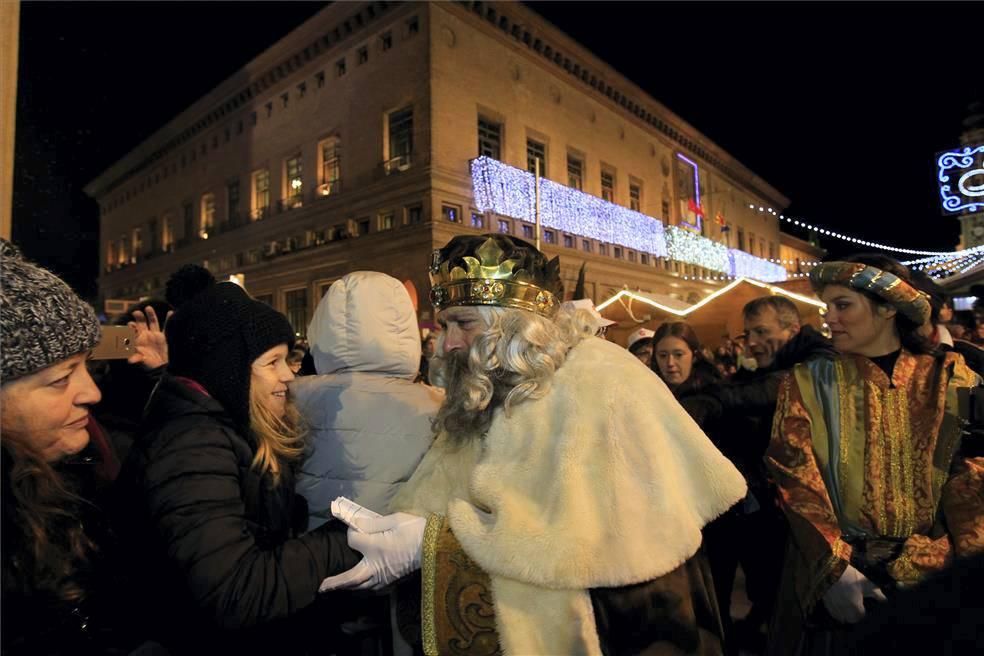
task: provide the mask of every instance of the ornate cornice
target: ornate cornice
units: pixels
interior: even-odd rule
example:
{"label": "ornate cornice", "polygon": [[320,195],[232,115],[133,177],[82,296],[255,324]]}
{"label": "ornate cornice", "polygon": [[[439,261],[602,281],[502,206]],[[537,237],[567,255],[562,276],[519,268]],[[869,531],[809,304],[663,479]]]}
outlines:
{"label": "ornate cornice", "polygon": [[[150,167],[206,130],[216,125],[241,110],[251,107],[251,103],[264,92],[326,52],[358,33],[363,31],[394,7],[404,3],[385,0],[374,0],[366,4],[304,47],[298,48],[289,56],[252,78],[250,83],[241,87],[188,126],[156,148],[147,156],[118,173],[111,173],[113,168],[124,163],[126,156],[101,176],[88,184],[85,191],[92,198],[108,193],[139,172]],[[105,179],[110,173],[114,177]]]}
{"label": "ornate cornice", "polygon": [[[766,198],[788,204],[788,200],[777,190],[763,187],[756,182],[757,176],[746,168],[723,158],[711,151],[686,132],[647,107],[644,103],[605,79],[605,75],[586,64],[577,57],[552,43],[543,33],[514,18],[511,3],[489,2],[478,0],[458,0],[453,4],[466,10],[498,28],[501,32],[577,80],[580,85],[605,98],[612,104],[666,136],[670,141],[707,162]],[[520,7],[518,11],[531,11]]]}

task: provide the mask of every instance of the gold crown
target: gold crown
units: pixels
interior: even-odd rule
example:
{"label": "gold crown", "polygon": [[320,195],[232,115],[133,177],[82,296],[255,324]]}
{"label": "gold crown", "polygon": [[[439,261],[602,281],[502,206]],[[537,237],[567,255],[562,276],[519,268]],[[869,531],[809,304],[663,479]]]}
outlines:
{"label": "gold crown", "polygon": [[[560,306],[557,296],[545,286],[558,265],[547,266],[543,276],[537,276],[523,267],[523,258],[509,258],[493,237],[488,237],[474,252],[477,257],[466,255],[459,258],[465,266],[451,266],[451,257],[442,262],[442,249],[433,251],[430,273],[432,286],[430,297],[436,311],[452,306],[471,305],[481,305],[507,307],[531,311],[549,317],[554,315]],[[553,274],[559,282],[559,275]]]}

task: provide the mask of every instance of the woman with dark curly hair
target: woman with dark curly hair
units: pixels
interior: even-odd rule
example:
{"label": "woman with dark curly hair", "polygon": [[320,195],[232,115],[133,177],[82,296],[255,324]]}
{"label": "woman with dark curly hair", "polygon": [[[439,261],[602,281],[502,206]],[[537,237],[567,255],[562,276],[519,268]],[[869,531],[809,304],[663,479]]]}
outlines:
{"label": "woman with dark curly hair", "polygon": [[833,360],[817,359],[796,366],[780,386],[779,400],[766,460],[778,486],[781,504],[791,528],[780,596],[771,632],[771,654],[848,654],[846,643],[852,628],[874,604],[948,566],[954,558],[984,552],[984,459],[961,451],[961,421],[957,414],[957,389],[978,385],[979,379],[956,353],[937,351],[919,329],[930,318],[930,300],[912,285],[908,268],[881,255],[864,255],[821,264],[809,273],[812,285],[827,306],[826,318],[839,356]]}
{"label": "woman with dark curly hair", "polygon": [[2,366],[0,385],[0,442],[2,446],[3,654],[125,653],[141,642],[130,635],[117,592],[111,537],[98,505],[91,502],[96,489],[109,483],[101,475],[101,455],[110,455],[89,443],[89,406],[100,401],[100,393],[85,366],[90,351],[100,340],[100,326],[93,310],[55,275],[23,259],[11,244],[0,240],[3,286],[0,290],[0,330]]}

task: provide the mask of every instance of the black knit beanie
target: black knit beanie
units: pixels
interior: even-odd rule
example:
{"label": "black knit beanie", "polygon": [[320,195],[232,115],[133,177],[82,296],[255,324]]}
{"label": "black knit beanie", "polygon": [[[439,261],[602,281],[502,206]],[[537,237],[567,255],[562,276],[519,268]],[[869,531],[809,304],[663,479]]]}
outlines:
{"label": "black knit beanie", "polygon": [[249,399],[251,364],[263,353],[280,344],[287,344],[290,349],[294,342],[294,333],[286,317],[265,304],[253,299],[239,286],[230,282],[222,282],[206,289],[180,307],[167,323],[165,330],[169,354],[168,372],[172,375],[190,378],[201,384],[227,411],[244,435],[249,435]]}
{"label": "black knit beanie", "polygon": [[4,383],[35,372],[70,357],[93,348],[101,339],[100,324],[92,307],[76,295],[68,285],[54,274],[24,259],[17,248],[5,240],[0,240],[0,331],[2,366],[0,370],[0,382]]}

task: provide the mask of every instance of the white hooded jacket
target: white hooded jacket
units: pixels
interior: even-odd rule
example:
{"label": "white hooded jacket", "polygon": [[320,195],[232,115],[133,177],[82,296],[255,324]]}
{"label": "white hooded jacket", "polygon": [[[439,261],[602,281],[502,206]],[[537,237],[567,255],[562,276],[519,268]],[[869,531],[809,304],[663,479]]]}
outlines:
{"label": "white hooded jacket", "polygon": [[317,307],[308,332],[318,376],[300,377],[290,389],[310,430],[310,446],[298,480],[297,491],[307,499],[310,511],[309,530],[330,519],[330,502],[340,495],[383,514],[400,484],[408,480],[434,439],[430,422],[443,400],[443,393],[435,388],[413,382],[420,367],[421,345],[415,312],[406,289],[398,280],[379,272],[359,271],[347,275],[333,284]]}

